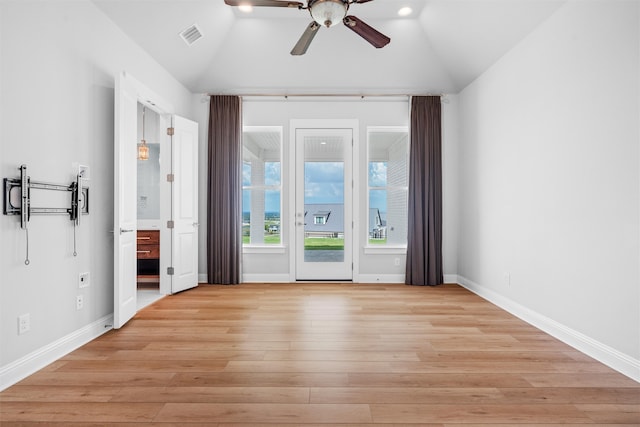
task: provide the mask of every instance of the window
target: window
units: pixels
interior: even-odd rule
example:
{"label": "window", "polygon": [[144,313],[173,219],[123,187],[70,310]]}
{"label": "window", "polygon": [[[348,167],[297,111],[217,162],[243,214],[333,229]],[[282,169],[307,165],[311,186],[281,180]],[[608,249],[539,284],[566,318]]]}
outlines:
{"label": "window", "polygon": [[242,179],[243,197],[242,202],[243,228],[243,245],[253,245],[264,246],[281,244],[281,183],[282,131],[281,127],[245,127],[243,133],[243,158]]}
{"label": "window", "polygon": [[368,198],[369,202],[368,211],[368,246],[406,246],[407,240],[408,170],[409,143],[408,132],[407,128],[369,128],[367,141],[368,147]]}
{"label": "window", "polygon": [[314,219],[314,224],[321,225],[327,224],[326,223],[326,216],[315,216]]}

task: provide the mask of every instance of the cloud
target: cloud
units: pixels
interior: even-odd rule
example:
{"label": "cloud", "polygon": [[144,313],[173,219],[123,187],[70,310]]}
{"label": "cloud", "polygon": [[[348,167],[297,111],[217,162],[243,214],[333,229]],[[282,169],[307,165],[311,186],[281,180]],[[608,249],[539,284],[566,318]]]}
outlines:
{"label": "cloud", "polygon": [[281,177],[281,166],[280,162],[265,162],[265,185],[271,186],[272,185],[280,185]]}
{"label": "cloud", "polygon": [[305,189],[304,193],[305,203],[344,203],[344,164],[341,162],[305,162]]}
{"label": "cloud", "polygon": [[251,184],[251,164],[247,162],[244,162],[242,168],[242,185],[245,186],[250,186]]}
{"label": "cloud", "polygon": [[387,162],[369,162],[369,186],[374,187],[379,187],[387,185]]}

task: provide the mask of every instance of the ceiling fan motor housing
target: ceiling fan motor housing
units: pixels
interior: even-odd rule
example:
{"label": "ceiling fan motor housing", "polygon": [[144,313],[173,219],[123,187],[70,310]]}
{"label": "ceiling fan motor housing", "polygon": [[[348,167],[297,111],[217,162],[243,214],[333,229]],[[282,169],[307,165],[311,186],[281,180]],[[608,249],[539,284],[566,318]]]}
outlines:
{"label": "ceiling fan motor housing", "polygon": [[308,7],[312,18],[319,24],[328,28],[342,22],[347,13],[349,6],[348,2],[345,0],[309,0]]}

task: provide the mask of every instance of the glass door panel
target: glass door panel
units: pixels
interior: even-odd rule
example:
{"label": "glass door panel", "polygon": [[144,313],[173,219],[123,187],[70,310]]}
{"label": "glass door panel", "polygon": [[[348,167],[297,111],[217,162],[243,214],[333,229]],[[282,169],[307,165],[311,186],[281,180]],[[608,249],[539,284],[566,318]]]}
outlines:
{"label": "glass door panel", "polygon": [[296,274],[297,280],[352,280],[352,212],[351,145],[352,129],[297,129],[296,134]]}

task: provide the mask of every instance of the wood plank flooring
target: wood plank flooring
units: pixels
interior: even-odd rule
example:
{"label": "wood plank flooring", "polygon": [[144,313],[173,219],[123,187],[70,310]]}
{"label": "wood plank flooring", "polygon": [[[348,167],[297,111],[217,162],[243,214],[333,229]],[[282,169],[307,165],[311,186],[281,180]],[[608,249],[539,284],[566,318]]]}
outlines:
{"label": "wood plank flooring", "polygon": [[166,297],[143,310],[122,329],[108,333],[0,393],[0,425],[5,426],[146,426],[199,426],[350,425],[494,426],[499,425],[640,425],[640,385],[545,334],[455,284],[429,288],[400,285],[327,284],[309,283],[301,284],[245,284],[238,286],[202,286],[180,294]]}

